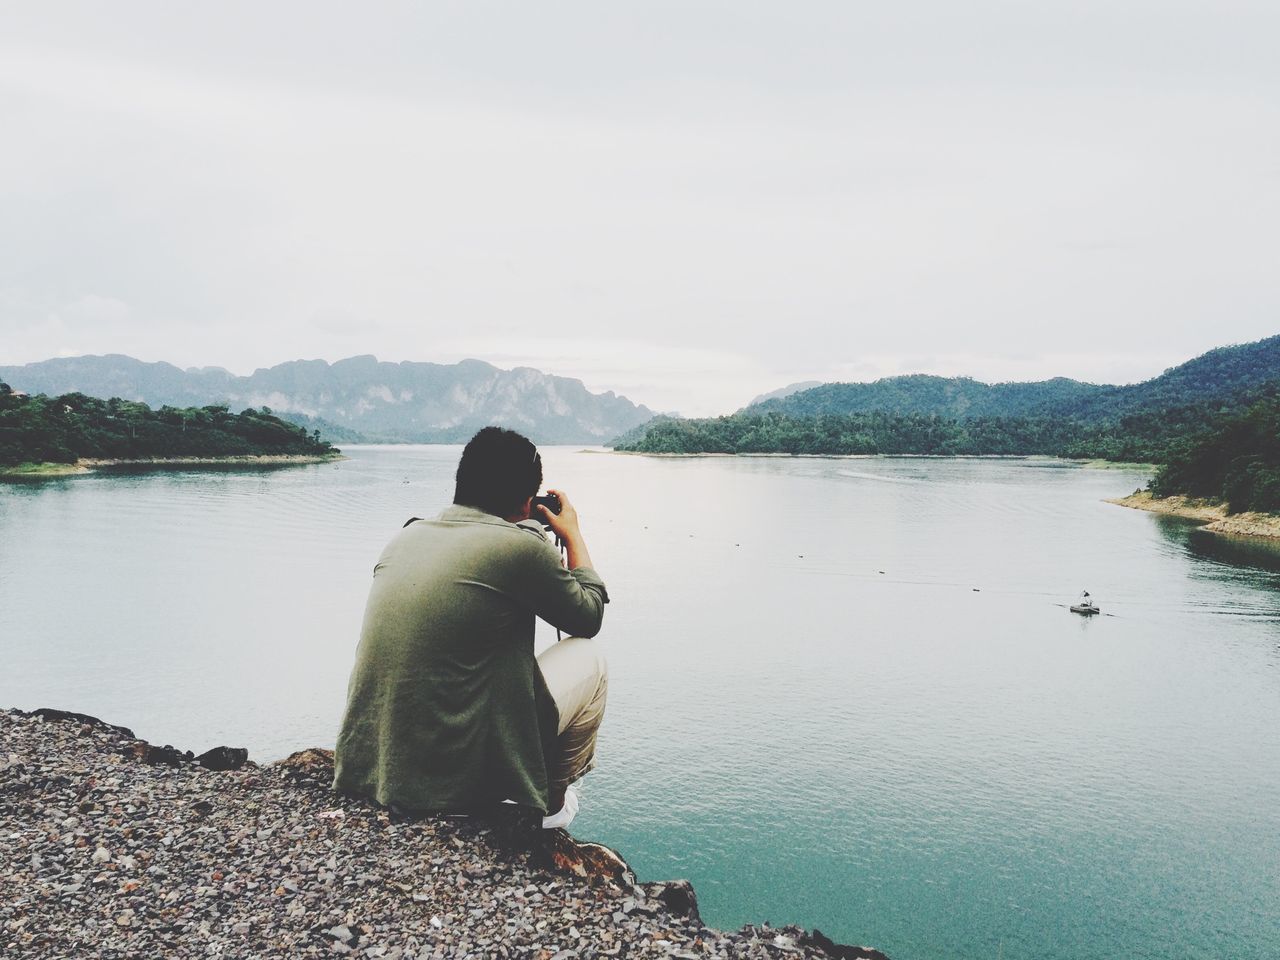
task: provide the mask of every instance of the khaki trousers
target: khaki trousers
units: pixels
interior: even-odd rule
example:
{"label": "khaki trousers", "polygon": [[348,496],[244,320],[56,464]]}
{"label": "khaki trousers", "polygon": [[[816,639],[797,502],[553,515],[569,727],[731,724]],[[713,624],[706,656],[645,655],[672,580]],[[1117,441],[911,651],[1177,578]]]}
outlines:
{"label": "khaki trousers", "polygon": [[549,785],[553,793],[560,792],[594,767],[597,732],[603,718],[607,693],[607,663],[596,640],[580,637],[562,639],[538,655],[539,666],[559,711],[558,734],[558,757],[548,758]]}

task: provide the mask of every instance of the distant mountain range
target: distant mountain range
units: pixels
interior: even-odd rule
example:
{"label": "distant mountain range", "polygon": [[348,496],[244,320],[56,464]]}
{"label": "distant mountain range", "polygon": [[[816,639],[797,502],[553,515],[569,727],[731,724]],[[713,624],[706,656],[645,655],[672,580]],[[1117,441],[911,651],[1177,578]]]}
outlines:
{"label": "distant mountain range", "polygon": [[1210,402],[1247,393],[1280,378],[1280,335],[1252,343],[1218,348],[1138,384],[1122,386],[1097,385],[1064,378],[1035,382],[988,384],[968,378],[947,378],[925,375],[896,376],[869,383],[830,383],[757,401],[742,411],[749,414],[778,413],[796,418],[824,414],[880,413],[930,415],[956,419],[984,417],[1068,417],[1083,421],[1111,421],[1127,416]]}
{"label": "distant mountain range", "polygon": [[[613,393],[591,394],[580,381],[525,368],[504,370],[474,359],[452,364],[379,362],[374,356],[360,356],[334,362],[297,360],[238,376],[218,367],[181,369],[169,363],[147,363],[122,355],[72,357],[0,368],[0,379],[18,390],[55,395],[78,391],[94,397],[140,400],[154,407],[226,404],[235,409],[264,407],[335,442],[465,442],[478,427],[494,423],[518,429],[541,443],[605,443],[615,438],[635,441],[655,415],[651,411]],[[1037,382],[987,384],[970,378],[911,375],[886,378],[869,383],[794,384],[758,397],[738,415],[778,414],[802,418],[823,414],[885,413],[967,420],[986,417],[1070,419],[1082,423],[1102,423],[1179,408],[1209,408],[1221,403],[1238,403],[1280,378],[1280,335],[1255,342],[1218,348],[1137,385],[1107,386],[1060,378]]]}
{"label": "distant mountain range", "polygon": [[374,356],[356,356],[330,364],[322,360],[290,361],[240,377],[218,367],[183,369],[165,362],[148,363],[121,354],[54,359],[20,366],[0,367],[0,378],[16,390],[53,395],[77,392],[96,397],[138,400],[153,407],[225,404],[234,409],[269,407],[275,414],[316,430],[334,442],[464,442],[483,425],[496,424],[519,430],[538,443],[602,443],[652,418],[651,411],[611,392],[592,394],[579,380],[549,375],[530,368],[501,369],[476,359],[453,364],[379,362]]}

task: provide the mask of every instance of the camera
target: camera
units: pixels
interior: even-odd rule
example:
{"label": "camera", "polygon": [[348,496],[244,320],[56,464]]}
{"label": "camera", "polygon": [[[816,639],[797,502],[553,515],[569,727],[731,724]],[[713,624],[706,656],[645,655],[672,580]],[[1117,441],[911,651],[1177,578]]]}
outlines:
{"label": "camera", "polygon": [[535,496],[530,507],[531,518],[542,522],[545,528],[551,529],[549,525],[537,509],[539,505],[545,506],[549,512],[556,515],[560,514],[562,507],[559,497],[553,493],[543,496]]}

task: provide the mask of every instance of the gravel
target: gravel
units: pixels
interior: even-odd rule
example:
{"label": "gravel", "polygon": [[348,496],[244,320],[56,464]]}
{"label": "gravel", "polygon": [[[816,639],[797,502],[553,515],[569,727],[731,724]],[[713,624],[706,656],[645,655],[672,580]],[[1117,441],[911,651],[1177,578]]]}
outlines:
{"label": "gravel", "polygon": [[624,862],[605,847],[575,842],[565,831],[539,831],[527,813],[508,808],[492,818],[403,819],[364,801],[337,796],[329,789],[333,760],[327,751],[308,749],[274,765],[256,766],[240,751],[219,748],[199,757],[139,741],[128,731],[76,713],[0,710],[0,957],[208,957],[343,956],[368,958],[529,957],[544,960],[601,957],[883,957],[867,948],[844,947],[795,927],[748,926],[732,934],[703,927],[688,883],[638,884]]}

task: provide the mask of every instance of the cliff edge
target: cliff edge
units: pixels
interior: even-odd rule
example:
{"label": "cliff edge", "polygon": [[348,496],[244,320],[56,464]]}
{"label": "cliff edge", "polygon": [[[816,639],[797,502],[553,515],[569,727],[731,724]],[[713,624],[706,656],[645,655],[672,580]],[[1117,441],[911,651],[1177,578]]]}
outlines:
{"label": "cliff edge", "polygon": [[224,956],[498,957],[562,960],[578,957],[739,957],[884,958],[877,950],[834,944],[818,931],[750,925],[730,934],[703,926],[688,882],[639,884],[622,858],[604,846],[577,842],[564,831],[543,831],[523,812],[510,807],[483,818],[402,819],[363,801],[336,796],[329,788],[333,758],[326,750],[305,750],[275,764],[257,766],[243,750],[221,747],[200,755],[148,744],[127,730],[84,715],[52,710],[0,710],[0,847],[5,895],[0,900],[0,955],[33,957]]}

